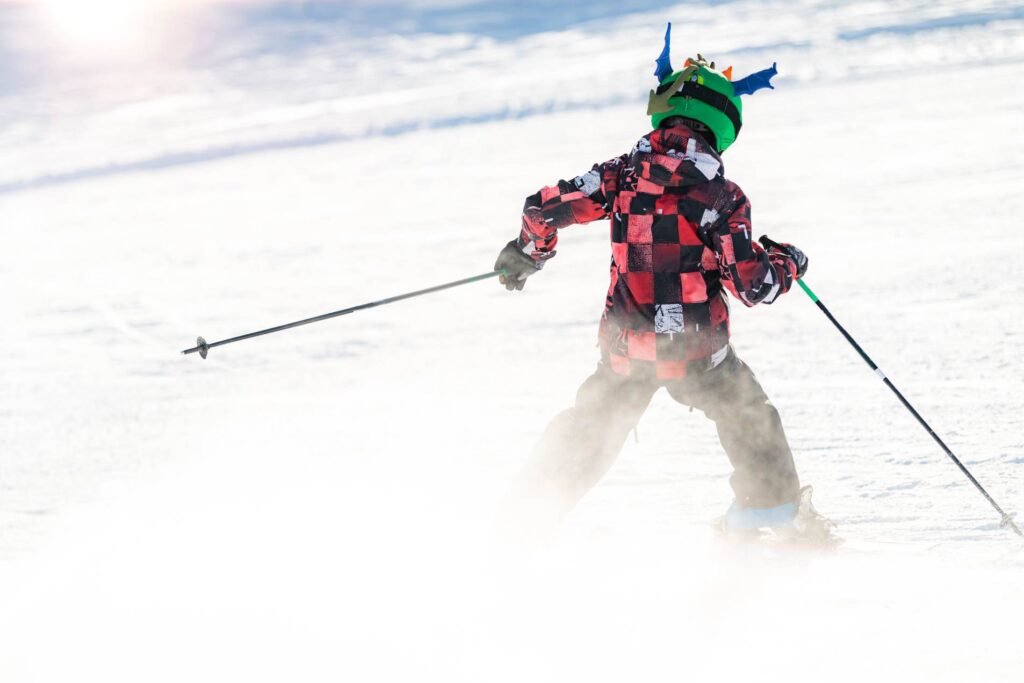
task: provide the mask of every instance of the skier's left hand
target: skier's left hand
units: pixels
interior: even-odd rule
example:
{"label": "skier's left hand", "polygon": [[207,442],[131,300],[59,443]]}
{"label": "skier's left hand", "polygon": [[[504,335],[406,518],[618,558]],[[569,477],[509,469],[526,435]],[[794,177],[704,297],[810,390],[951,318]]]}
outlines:
{"label": "skier's left hand", "polygon": [[776,242],[765,235],[761,235],[759,241],[764,248],[769,251],[775,250],[783,253],[792,258],[797,268],[797,279],[802,278],[806,272],[808,267],[808,258],[803,251],[791,244],[781,243]]}
{"label": "skier's left hand", "polygon": [[494,267],[494,271],[503,271],[498,280],[505,286],[508,291],[524,289],[526,279],[540,269],[540,264],[522,251],[518,244],[517,240],[512,240],[503,248],[499,254]]}

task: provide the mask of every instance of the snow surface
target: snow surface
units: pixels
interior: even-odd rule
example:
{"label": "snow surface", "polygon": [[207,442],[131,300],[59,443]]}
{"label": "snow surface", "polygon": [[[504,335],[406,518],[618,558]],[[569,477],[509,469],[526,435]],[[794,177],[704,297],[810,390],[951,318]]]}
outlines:
{"label": "snow surface", "polygon": [[596,324],[607,288],[607,231],[601,223],[564,232],[557,259],[514,296],[490,281],[211,351],[209,360],[177,354],[200,334],[211,340],[487,271],[500,247],[516,233],[523,196],[626,150],[646,131],[643,110],[666,19],[674,21],[676,63],[697,50],[745,74],[779,62],[777,89],[748,99],[742,138],[725,156],[727,171],[753,199],[755,230],[801,245],[812,259],[807,282],[1007,510],[1024,510],[1021,390],[1024,125],[1024,10],[1013,2],[738,2],[658,6],[654,3],[427,2],[202,6],[164,15],[144,49],[113,55],[57,43],[32,4],[0,5],[0,266],[5,322],[0,341],[0,681],[444,680],[449,681],[775,680],[1024,681],[1022,545],[802,293],[794,292],[773,306],[734,311],[734,342],[782,413],[803,479],[850,544],[837,554],[777,553],[715,541],[708,522],[729,504],[728,467],[710,423],[659,394],[609,476],[576,509],[552,548],[528,560],[492,542],[494,509],[548,419],[567,405],[596,362]]}

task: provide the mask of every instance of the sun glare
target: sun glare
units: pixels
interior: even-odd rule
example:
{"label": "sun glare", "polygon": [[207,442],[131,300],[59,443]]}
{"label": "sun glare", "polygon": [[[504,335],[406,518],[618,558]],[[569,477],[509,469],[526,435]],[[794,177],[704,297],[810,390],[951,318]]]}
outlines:
{"label": "sun glare", "polygon": [[75,47],[102,50],[113,50],[146,42],[146,32],[153,29],[149,22],[162,4],[162,0],[38,0],[47,23],[61,41]]}

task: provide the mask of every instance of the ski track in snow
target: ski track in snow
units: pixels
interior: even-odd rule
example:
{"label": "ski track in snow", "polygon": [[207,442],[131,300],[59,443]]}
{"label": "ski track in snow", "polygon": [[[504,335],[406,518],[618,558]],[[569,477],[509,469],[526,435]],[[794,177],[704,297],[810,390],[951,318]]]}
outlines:
{"label": "ski track in snow", "polygon": [[[743,137],[725,156],[727,170],[752,199],[756,232],[799,244],[811,256],[807,282],[1002,505],[1023,511],[1020,282],[1024,96],[1017,88],[1024,61],[1024,15],[1010,2],[739,2],[624,11],[598,1],[576,19],[515,23],[504,3],[424,3],[382,18],[377,9],[215,10],[187,18],[215,38],[172,60],[158,52],[128,68],[69,66],[71,58],[24,39],[19,12],[0,4],[4,93],[0,95],[0,271],[7,321],[0,344],[0,681],[124,680],[758,680],[1020,681],[1024,671],[1018,628],[1023,545],[999,527],[995,514],[800,291],[751,311],[733,304],[735,345],[781,411],[802,475],[850,545],[834,554],[782,553],[715,542],[706,525],[729,504],[728,465],[709,422],[658,395],[612,471],[571,516],[554,547],[530,561],[508,554],[489,538],[494,506],[549,418],[566,406],[596,361],[596,326],[608,284],[605,224],[565,230],[556,259],[517,296],[484,282],[211,351],[208,361],[178,355],[199,335],[217,339],[486,271],[514,231],[524,195],[628,149],[645,130],[643,107],[666,18],[674,21],[674,63],[699,50],[746,73],[779,61],[777,90],[748,99]],[[24,78],[35,64],[49,68],[47,80]]]}

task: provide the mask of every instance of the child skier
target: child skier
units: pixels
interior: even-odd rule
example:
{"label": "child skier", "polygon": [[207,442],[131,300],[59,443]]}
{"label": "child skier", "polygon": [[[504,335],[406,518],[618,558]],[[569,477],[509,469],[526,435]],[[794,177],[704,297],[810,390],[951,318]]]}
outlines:
{"label": "child skier", "polygon": [[762,238],[765,249],[751,240],[750,204],[740,187],[725,178],[720,154],[734,142],[743,122],[741,96],[769,86],[776,66],[733,83],[730,68],[721,73],[699,55],[674,72],[669,62],[670,24],[656,72],[660,86],[650,94],[648,110],[654,130],[640,139],[630,153],[602,163],[570,181],[563,180],[526,198],[519,237],[503,247],[494,266],[507,290],[517,290],[555,254],[559,228],[611,218],[611,282],[599,330],[601,358],[596,371],[579,388],[574,406],[553,418],[515,485],[516,521],[532,535],[548,533],[610,467],[657,390],[663,386],[678,403],[698,409],[715,422],[721,443],[734,469],[730,482],[736,499],[719,523],[724,530],[744,532],[770,528],[780,534],[814,538],[828,537],[831,525],[810,506],[810,487],[801,487],[780,418],[749,367],[737,357],[729,342],[729,313],[724,290],[747,306],[773,303],[805,273],[809,260],[798,248]]}

